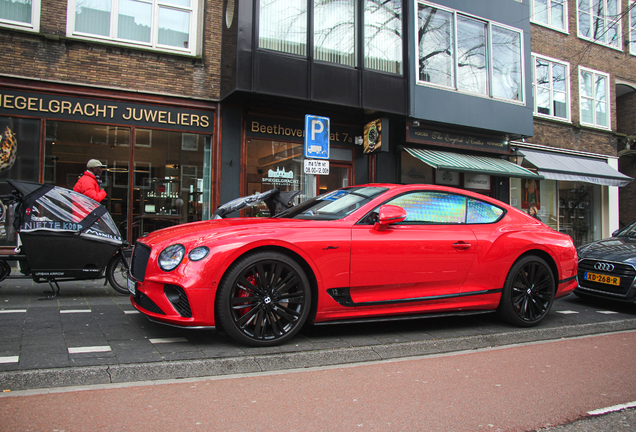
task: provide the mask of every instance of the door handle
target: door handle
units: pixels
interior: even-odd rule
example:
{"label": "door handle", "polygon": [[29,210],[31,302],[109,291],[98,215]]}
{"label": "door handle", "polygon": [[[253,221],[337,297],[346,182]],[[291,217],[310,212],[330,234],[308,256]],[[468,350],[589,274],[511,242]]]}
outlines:
{"label": "door handle", "polygon": [[452,245],[454,249],[463,250],[469,249],[472,245],[463,241],[458,241]]}

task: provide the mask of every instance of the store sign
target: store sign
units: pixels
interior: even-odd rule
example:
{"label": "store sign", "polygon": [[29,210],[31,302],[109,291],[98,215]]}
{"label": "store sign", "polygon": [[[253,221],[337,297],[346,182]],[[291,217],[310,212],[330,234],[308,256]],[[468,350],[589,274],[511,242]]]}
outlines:
{"label": "store sign", "polygon": [[41,117],[49,119],[82,121],[94,123],[103,123],[134,126],[144,128],[155,128],[181,130],[212,133],[213,125],[213,113],[206,111],[201,111],[162,106],[139,104],[125,102],[83,98],[0,89],[0,114],[12,116],[26,116]]}
{"label": "store sign", "polygon": [[459,172],[442,170],[437,169],[435,173],[436,180],[436,184],[452,186],[459,186]]}
{"label": "store sign", "polygon": [[323,175],[329,175],[329,160],[316,160],[304,159],[304,174]]}
{"label": "store sign", "polygon": [[508,145],[504,139],[495,137],[486,137],[465,135],[438,131],[412,126],[408,126],[407,142],[437,145],[448,147],[463,148],[473,150],[501,153],[509,153]]}
{"label": "store sign", "polygon": [[261,179],[263,184],[272,184],[278,186],[291,186],[298,185],[299,183],[298,179],[295,179],[294,172],[290,169],[289,171],[285,171],[285,168],[281,168],[277,167],[276,169],[269,169],[267,173],[267,177],[264,177]]}
{"label": "store sign", "polygon": [[487,190],[491,190],[491,181],[489,175],[481,174],[476,174],[464,173],[464,188],[470,189]]}
{"label": "store sign", "polygon": [[[295,142],[304,142],[305,137],[305,133],[303,120],[293,121],[294,120],[260,117],[248,117],[247,122],[246,135],[252,138],[290,141]],[[354,145],[355,136],[362,136],[362,130],[345,126],[330,124],[330,129],[329,138],[330,144],[349,144]]]}

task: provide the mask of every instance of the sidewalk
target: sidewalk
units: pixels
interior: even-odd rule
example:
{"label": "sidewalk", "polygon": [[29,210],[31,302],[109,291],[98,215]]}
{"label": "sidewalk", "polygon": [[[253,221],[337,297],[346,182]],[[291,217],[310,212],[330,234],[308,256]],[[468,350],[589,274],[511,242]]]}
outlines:
{"label": "sidewalk", "polygon": [[289,343],[280,347],[252,348],[239,345],[229,338],[212,330],[196,330],[175,328],[151,322],[132,307],[127,296],[120,295],[102,281],[61,283],[60,295],[55,300],[38,300],[49,284],[36,284],[26,278],[0,281],[0,390],[13,390],[236,374],[371,361],[490,347],[625,330],[636,329],[636,308],[632,305],[606,304],[591,306],[572,296],[557,300],[549,316],[539,327],[524,329],[510,326],[500,321],[495,314],[411,320],[394,322],[307,327]]}

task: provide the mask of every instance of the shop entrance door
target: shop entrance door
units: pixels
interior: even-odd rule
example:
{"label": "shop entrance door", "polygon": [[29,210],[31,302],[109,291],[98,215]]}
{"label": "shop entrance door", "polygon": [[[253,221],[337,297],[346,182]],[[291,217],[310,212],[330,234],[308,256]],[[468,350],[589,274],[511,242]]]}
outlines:
{"label": "shop entrance door", "polygon": [[343,187],[350,186],[352,182],[352,168],[350,164],[334,163],[330,163],[329,171],[329,175],[321,175],[315,176],[318,178],[317,185],[318,188],[317,195],[324,194]]}

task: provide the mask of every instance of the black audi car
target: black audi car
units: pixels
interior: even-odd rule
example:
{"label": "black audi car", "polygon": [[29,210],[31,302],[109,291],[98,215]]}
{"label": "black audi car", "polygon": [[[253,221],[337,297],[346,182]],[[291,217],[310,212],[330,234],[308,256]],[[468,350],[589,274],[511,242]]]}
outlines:
{"label": "black audi car", "polygon": [[578,270],[578,286],[574,293],[582,298],[599,298],[610,299],[625,302],[636,302],[636,221],[613,233],[612,237],[584,245],[578,248],[579,265]]}

